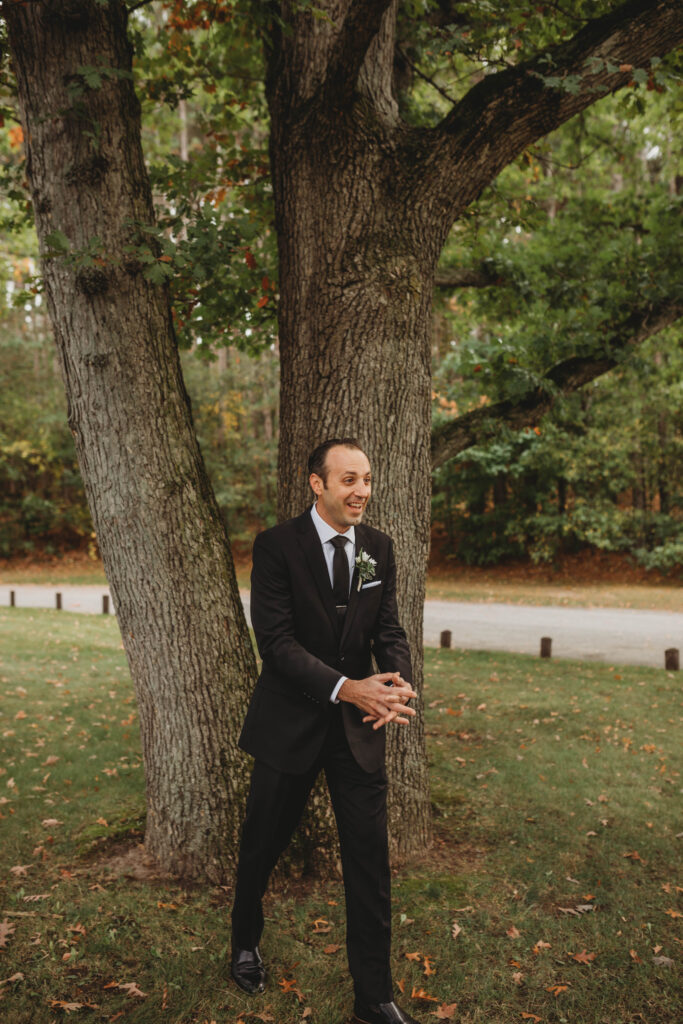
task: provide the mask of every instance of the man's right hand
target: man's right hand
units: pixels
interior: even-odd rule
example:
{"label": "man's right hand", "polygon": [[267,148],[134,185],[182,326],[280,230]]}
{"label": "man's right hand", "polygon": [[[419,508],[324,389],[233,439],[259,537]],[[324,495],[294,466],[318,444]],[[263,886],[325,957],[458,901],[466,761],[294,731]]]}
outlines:
{"label": "man's right hand", "polygon": [[338,699],[352,703],[365,713],[364,722],[372,722],[375,730],[393,721],[399,724],[408,724],[409,718],[416,716],[416,710],[407,706],[407,701],[418,696],[410,685],[397,673],[378,673],[361,680],[346,679],[338,692]]}

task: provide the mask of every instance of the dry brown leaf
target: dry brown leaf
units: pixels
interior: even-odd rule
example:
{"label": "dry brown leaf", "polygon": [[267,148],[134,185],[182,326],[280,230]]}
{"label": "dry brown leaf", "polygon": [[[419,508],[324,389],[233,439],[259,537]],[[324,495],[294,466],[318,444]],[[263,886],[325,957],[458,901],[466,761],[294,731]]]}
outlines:
{"label": "dry brown leaf", "polygon": [[406,953],[404,957],[410,961],[420,962],[422,958],[421,952],[414,952],[410,953]]}
{"label": "dry brown leaf", "polygon": [[411,998],[415,999],[419,999],[427,1001],[438,1002],[437,998],[428,994],[422,987],[418,988],[414,986],[411,993]]}
{"label": "dry brown leaf", "polygon": [[126,992],[131,996],[135,996],[141,998],[146,998],[148,994],[141,991],[136,983],[131,982],[129,983],[119,983],[118,988]]}
{"label": "dry brown leaf", "polygon": [[316,934],[328,933],[333,929],[327,920],[323,918],[319,918],[313,921],[313,932]]}
{"label": "dry brown leaf", "polygon": [[439,1020],[452,1020],[454,1016],[457,1007],[457,1003],[445,1004],[438,1005],[435,1011],[432,1011],[432,1016]]}
{"label": "dry brown leaf", "polygon": [[24,980],[24,973],[18,972],[7,978],[0,981],[0,986],[7,984],[16,982]]}
{"label": "dry brown leaf", "polygon": [[683,917],[682,913],[672,908],[668,908],[665,912],[665,914],[673,918],[673,919],[677,919]]}
{"label": "dry brown leaf", "polygon": [[652,962],[657,966],[673,967],[674,963],[673,959],[665,956],[653,956]]}
{"label": "dry brown leaf", "polygon": [[340,944],[333,943],[328,945],[322,950],[326,954],[335,954],[341,948]]}
{"label": "dry brown leaf", "polygon": [[404,994],[405,990],[405,979],[401,978],[395,983],[397,987],[402,994]]}
{"label": "dry brown leaf", "polygon": [[17,865],[10,868],[10,872],[17,877],[26,876],[28,868],[33,866],[29,864],[27,865]]}
{"label": "dry brown leaf", "polygon": [[536,954],[540,953],[543,950],[552,948],[550,943],[546,942],[542,940],[538,940],[534,946],[532,952]]}
{"label": "dry brown leaf", "polygon": [[63,822],[53,818],[47,818],[41,821],[42,826],[46,828],[51,828],[63,824]]}
{"label": "dry brown leaf", "polygon": [[642,963],[642,961],[637,952],[634,948],[630,950],[630,955],[633,960],[637,963]]}
{"label": "dry brown leaf", "polygon": [[597,954],[593,952],[589,954],[585,948],[581,953],[575,954],[570,953],[569,955],[576,961],[583,964],[590,964],[595,959]]}
{"label": "dry brown leaf", "polygon": [[538,1024],[542,1019],[541,1017],[532,1013],[526,1012],[524,1011],[521,1013],[522,1019],[531,1020]]}
{"label": "dry brown leaf", "polygon": [[[309,1019],[312,1015],[313,1012],[311,1007],[307,1007],[303,1010],[301,1019],[304,1020]],[[270,1017],[270,1021],[274,1021],[274,1017]]]}
{"label": "dry brown leaf", "polygon": [[423,972],[425,976],[430,976],[436,974],[436,969],[432,967],[432,965],[429,957],[425,955],[424,960],[424,970]]}
{"label": "dry brown leaf", "polygon": [[556,985],[547,986],[545,990],[555,995],[556,999],[562,992],[566,992],[569,986],[568,984],[554,984]]}
{"label": "dry brown leaf", "polygon": [[523,975],[521,971],[513,973],[512,978],[515,985],[519,986],[523,985]]}
{"label": "dry brown leaf", "polygon": [[513,939],[519,938],[521,935],[520,931],[518,930],[516,926],[512,925],[507,929],[506,934],[509,937]]}
{"label": "dry brown leaf", "polygon": [[458,935],[460,934],[462,930],[461,926],[456,922],[458,921],[453,921],[451,935],[453,939],[457,939]]}

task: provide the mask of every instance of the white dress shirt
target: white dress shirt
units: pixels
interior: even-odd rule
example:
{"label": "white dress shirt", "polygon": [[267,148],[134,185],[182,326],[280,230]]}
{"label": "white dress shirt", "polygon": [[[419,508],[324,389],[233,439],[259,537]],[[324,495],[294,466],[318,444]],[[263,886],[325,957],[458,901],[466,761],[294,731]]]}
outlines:
{"label": "white dress shirt", "polygon": [[[337,536],[343,536],[346,541],[345,550],[349,564],[349,587],[353,576],[355,560],[355,531],[353,525],[342,534],[323,520],[317,510],[318,505],[314,504],[311,509],[311,516],[322,545],[323,553],[328,571],[331,588],[333,584],[333,570],[334,546],[329,542]],[[330,700],[335,703],[339,703],[337,694],[347,676],[341,676],[333,689]]]}

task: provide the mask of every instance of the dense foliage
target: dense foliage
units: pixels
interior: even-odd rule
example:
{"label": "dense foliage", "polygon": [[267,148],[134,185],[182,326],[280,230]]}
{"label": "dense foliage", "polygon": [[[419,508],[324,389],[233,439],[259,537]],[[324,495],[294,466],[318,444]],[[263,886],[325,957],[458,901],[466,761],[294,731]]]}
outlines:
{"label": "dense foliage", "polygon": [[[141,5],[130,18],[136,78],[144,116],[144,140],[158,215],[157,227],[141,225],[136,253],[148,278],[172,287],[175,322],[196,423],[208,468],[232,537],[247,542],[255,530],[274,521],[277,429],[277,272],[268,167],[268,136],[260,29],[275,7],[241,0],[175,0]],[[487,287],[441,289],[434,321],[435,424],[501,398],[515,398],[560,359],[602,352],[605,338],[628,340],[635,309],[680,294],[680,179],[675,175],[678,150],[671,85],[677,71],[675,55],[633,72],[632,87],[597,104],[529,150],[472,204],[453,230],[442,261],[446,270],[470,271]],[[489,564],[514,555],[546,560],[586,544],[635,553],[646,564],[669,570],[682,560],[681,330],[673,326],[640,346],[615,349],[617,368],[559,404],[537,429],[514,433],[502,424],[492,442],[468,450],[434,474],[434,517],[447,531],[451,551],[470,563]],[[83,543],[91,531],[35,272],[36,246],[26,202],[21,137],[7,65],[2,68],[3,125],[0,129],[1,220],[0,267],[0,552],[7,555],[41,543]],[[400,110],[409,123],[432,124],[479,79],[554,44],[615,4],[586,1],[562,8],[503,0],[478,5],[410,0],[401,4],[395,68]],[[107,69],[79,68],[81,88],[95,88]],[[94,239],[88,252],[71,256],[92,264],[105,258]],[[314,5],[304,0],[299,9],[321,18]]]}

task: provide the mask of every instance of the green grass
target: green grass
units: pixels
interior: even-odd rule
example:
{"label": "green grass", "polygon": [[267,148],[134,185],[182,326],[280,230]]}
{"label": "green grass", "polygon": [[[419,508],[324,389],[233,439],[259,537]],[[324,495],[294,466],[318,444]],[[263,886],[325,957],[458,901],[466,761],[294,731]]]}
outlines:
{"label": "green grass", "polygon": [[[425,701],[437,841],[429,854],[394,875],[394,975],[405,991],[396,997],[421,1021],[434,1021],[437,1007],[458,1003],[451,1019],[465,1024],[509,1024],[526,1020],[578,1024],[678,1024],[683,1009],[677,971],[680,960],[680,820],[680,676],[660,670],[534,659],[516,655],[428,651]],[[352,1009],[344,950],[343,891],[338,882],[280,881],[268,900],[263,950],[273,974],[267,994],[251,1001],[227,981],[230,889],[181,885],[152,873],[135,878],[144,823],[144,782],[132,688],[114,619],[5,608],[0,613],[0,917],[15,927],[0,950],[1,1024],[47,1024],[52,1021],[125,1021],[134,1024],[238,1024],[264,1020],[342,1024]],[[277,984],[294,978],[304,1001]],[[67,1011],[50,1001],[96,1005]],[[144,998],[118,986],[131,983],[147,994]],[[420,988],[435,1001],[411,996]]]}

